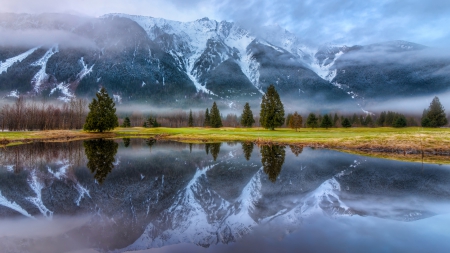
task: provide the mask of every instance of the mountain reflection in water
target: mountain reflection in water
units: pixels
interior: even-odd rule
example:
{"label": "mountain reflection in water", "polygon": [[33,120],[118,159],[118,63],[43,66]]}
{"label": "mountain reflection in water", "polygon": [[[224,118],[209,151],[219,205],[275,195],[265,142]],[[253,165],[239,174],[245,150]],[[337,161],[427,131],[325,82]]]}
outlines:
{"label": "mountain reflection in water", "polygon": [[377,159],[326,150],[314,150],[297,146],[256,146],[252,143],[229,143],[189,144],[142,139],[126,139],[120,140],[94,140],[63,143],[38,143],[9,147],[0,151],[0,238],[1,252],[61,252],[90,250],[94,252],[130,252],[139,250],[184,252],[188,251],[237,252],[251,251],[356,252],[404,251],[415,252],[445,252],[450,246],[450,226],[446,226],[450,220],[450,166],[425,165]]}

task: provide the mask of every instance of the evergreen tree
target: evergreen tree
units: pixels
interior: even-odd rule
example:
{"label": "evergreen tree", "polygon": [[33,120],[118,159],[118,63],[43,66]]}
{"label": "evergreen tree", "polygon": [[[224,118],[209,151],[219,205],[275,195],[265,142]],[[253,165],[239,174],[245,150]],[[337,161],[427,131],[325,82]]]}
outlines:
{"label": "evergreen tree", "polygon": [[426,112],[426,116],[422,118],[422,126],[427,127],[440,127],[446,125],[448,122],[445,112],[444,108],[440,102],[438,97],[434,97],[434,98],[430,104],[430,105]]}
{"label": "evergreen tree", "polygon": [[215,102],[213,102],[213,105],[210,112],[210,126],[214,128],[219,128],[223,126],[221,119],[221,116],[218,108]]}
{"label": "evergreen tree", "polygon": [[260,147],[261,158],[261,162],[263,166],[263,170],[268,176],[270,181],[274,183],[277,179],[280,173],[285,160],[285,146],[275,145],[264,145]]}
{"label": "evergreen tree", "polygon": [[204,127],[209,127],[210,125],[210,118],[209,109],[207,108],[205,112]]}
{"label": "evergreen tree", "polygon": [[317,128],[318,126],[318,120],[315,114],[314,113],[310,113],[307,119],[306,125],[308,126],[306,127]]}
{"label": "evergreen tree", "polygon": [[374,126],[373,120],[370,114],[368,114],[365,120],[365,126],[372,127]]}
{"label": "evergreen tree", "polygon": [[252,127],[252,126],[255,122],[253,115],[253,114],[250,108],[249,103],[246,103],[244,107],[243,114],[242,112],[241,118],[241,122],[240,122],[242,127]]}
{"label": "evergreen tree", "polygon": [[249,160],[253,151],[254,145],[252,142],[245,142],[247,143],[242,143],[242,147],[244,154],[245,157],[247,161]]}
{"label": "evergreen tree", "polygon": [[215,162],[217,158],[220,151],[220,146],[221,148],[222,143],[214,143],[210,144],[210,145],[209,149],[213,157],[213,159]]}
{"label": "evergreen tree", "polygon": [[328,129],[328,128],[332,127],[333,124],[328,114],[325,114],[323,117],[320,127]]}
{"label": "evergreen tree", "polygon": [[393,127],[398,128],[405,127],[407,126],[407,122],[405,116],[400,114],[401,115],[398,115],[392,125]]}
{"label": "evergreen tree", "polygon": [[302,126],[302,124],[303,124],[301,115],[299,115],[296,111],[290,118],[289,123],[289,127],[296,130]]}
{"label": "evergreen tree", "polygon": [[342,122],[342,127],[346,128],[350,128],[352,125],[349,119],[348,118],[344,118]]}
{"label": "evergreen tree", "polygon": [[360,122],[359,122],[358,117],[355,112],[353,116],[352,115],[351,124],[354,126],[359,126]]}
{"label": "evergreen tree", "polygon": [[377,120],[377,124],[380,128],[381,127],[385,126],[386,112],[384,111],[382,112],[381,113],[378,119]]}
{"label": "evergreen tree", "polygon": [[334,127],[338,127],[338,124],[339,118],[336,112],[333,119],[333,125]]}
{"label": "evergreen tree", "polygon": [[261,104],[260,119],[261,126],[269,130],[273,130],[277,127],[282,126],[285,120],[284,117],[285,116],[284,107],[276,90],[274,86],[270,85],[267,90],[267,92],[263,95]]}
{"label": "evergreen tree", "polygon": [[366,126],[366,122],[363,116],[361,115],[360,114],[359,121],[361,125],[362,126]]}
{"label": "evergreen tree", "polygon": [[189,127],[193,127],[193,119],[192,110],[190,110],[188,124]]}
{"label": "evergreen tree", "polygon": [[114,168],[115,156],[117,152],[118,148],[118,144],[112,140],[96,139],[94,140],[88,140],[84,141],[83,145],[85,148],[85,153],[88,160],[87,166],[94,175],[94,177],[100,185],[103,183],[107,176],[112,170]]}
{"label": "evergreen tree", "polygon": [[100,91],[96,95],[97,99],[94,98],[89,105],[90,110],[87,116],[86,121],[83,127],[84,131],[90,131],[99,132],[108,131],[118,126],[118,119],[115,113],[116,111],[115,104],[112,98],[109,97],[105,88],[103,86]]}
{"label": "evergreen tree", "polygon": [[122,127],[126,127],[125,128],[132,126],[131,125],[129,117],[125,117],[124,121],[122,125]]}

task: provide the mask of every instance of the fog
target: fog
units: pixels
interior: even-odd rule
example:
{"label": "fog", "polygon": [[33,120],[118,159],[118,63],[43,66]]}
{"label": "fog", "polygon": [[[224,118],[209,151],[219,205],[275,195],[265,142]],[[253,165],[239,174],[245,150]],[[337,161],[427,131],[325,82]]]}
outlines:
{"label": "fog", "polygon": [[14,30],[0,29],[0,46],[4,46],[6,47],[10,46],[19,47],[28,47],[47,46],[55,44],[59,44],[65,47],[74,48],[86,48],[95,49],[96,47],[95,42],[89,39],[70,32],[59,30],[45,30],[41,29],[25,30]]}

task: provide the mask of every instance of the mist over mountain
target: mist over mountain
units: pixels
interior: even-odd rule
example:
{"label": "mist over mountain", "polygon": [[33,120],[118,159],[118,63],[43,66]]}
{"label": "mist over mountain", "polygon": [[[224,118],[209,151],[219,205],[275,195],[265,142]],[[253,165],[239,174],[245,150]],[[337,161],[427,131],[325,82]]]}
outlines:
{"label": "mist over mountain", "polygon": [[104,86],[117,102],[122,104],[137,103],[180,108],[209,104],[216,99],[220,105],[235,109],[248,100],[257,106],[263,92],[273,83],[288,107],[302,106],[312,110],[357,110],[368,105],[398,98],[417,96],[437,95],[449,91],[450,57],[444,52],[406,41],[393,41],[368,45],[311,45],[306,38],[301,38],[279,26],[267,26],[255,31],[248,30],[236,23],[212,20],[205,18],[190,22],[181,22],[149,17],[123,14],[109,14],[98,18],[61,14],[0,14],[0,96],[5,99],[20,96],[57,99],[66,101],[73,97],[93,97],[100,87]]}

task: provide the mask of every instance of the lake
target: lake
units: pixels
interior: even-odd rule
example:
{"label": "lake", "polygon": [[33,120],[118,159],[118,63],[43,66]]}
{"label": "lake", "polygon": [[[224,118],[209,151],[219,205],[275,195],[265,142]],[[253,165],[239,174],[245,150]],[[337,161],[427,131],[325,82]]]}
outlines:
{"label": "lake", "polygon": [[99,140],[59,143],[37,143],[8,147],[0,150],[0,252],[180,252],[447,252],[450,248],[450,166],[404,162],[366,157],[330,150],[305,148],[298,146],[258,146],[251,143],[226,143],[192,144],[144,139]]}

